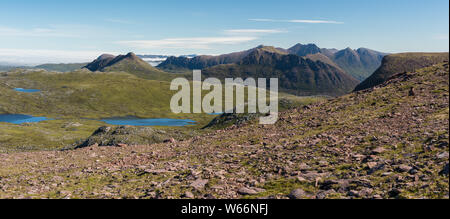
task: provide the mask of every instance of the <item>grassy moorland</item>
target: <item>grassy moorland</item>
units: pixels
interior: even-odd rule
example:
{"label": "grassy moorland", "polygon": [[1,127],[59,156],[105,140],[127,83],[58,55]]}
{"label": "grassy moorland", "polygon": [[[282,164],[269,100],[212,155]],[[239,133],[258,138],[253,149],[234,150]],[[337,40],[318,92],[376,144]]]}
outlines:
{"label": "grassy moorland", "polygon": [[[110,72],[106,73],[84,71],[80,71],[65,73],[53,73],[42,71],[31,71],[27,73],[20,71],[8,73],[1,77],[1,83],[6,86],[1,86],[0,107],[0,113],[21,113],[39,116],[44,116],[62,118],[87,118],[94,119],[117,116],[125,116],[130,115],[140,117],[163,117],[168,116],[177,118],[185,116],[171,114],[168,101],[175,92],[170,91],[170,82],[161,81],[143,80],[133,75],[125,73],[114,73]],[[19,93],[11,89],[16,87],[25,88],[32,88],[42,90],[38,93]]]}
{"label": "grassy moorland", "polygon": [[43,69],[49,71],[65,72],[69,72],[79,70],[81,69],[89,63],[72,63],[66,64],[60,63],[62,64],[44,64],[33,67],[36,69]]}
{"label": "grassy moorland", "polygon": [[[170,109],[170,100],[176,91],[170,91],[170,83],[168,79],[177,75],[161,73],[164,77],[154,75],[150,77],[157,77],[159,81],[144,79],[133,74],[122,72],[92,72],[85,70],[63,73],[29,70],[16,70],[0,74],[0,114],[23,114],[35,116],[43,116],[53,120],[37,123],[16,125],[7,123],[0,123],[0,152],[5,152],[39,150],[51,150],[69,147],[86,139],[97,129],[107,124],[96,120],[104,118],[133,116],[141,118],[161,118],[188,119],[196,121],[196,125],[178,128],[168,128],[158,127],[168,132],[160,138],[191,136],[197,135],[191,131],[201,128],[210,122],[216,116],[205,114],[173,114]],[[153,133],[149,132],[147,138],[136,141],[126,140],[133,139],[130,135],[125,136],[124,143],[135,144],[145,144],[154,143]],[[322,98],[298,98],[291,95],[281,94],[281,98],[290,99],[291,104],[302,104]],[[13,90],[13,88],[30,88],[42,90],[37,93],[21,93]]]}
{"label": "grassy moorland", "polygon": [[[19,151],[60,149],[85,139],[93,133],[97,128],[106,124],[97,120],[103,118],[133,116],[144,118],[162,118],[189,119],[199,122],[194,128],[203,126],[215,116],[204,114],[173,114],[170,109],[170,99],[175,92],[169,90],[169,81],[155,81],[142,79],[128,73],[95,73],[83,70],[67,73],[52,73],[44,71],[28,71],[18,70],[13,72],[5,73],[0,77],[0,114],[23,114],[37,116],[44,116],[53,120],[36,123],[18,125],[6,123],[0,123],[0,151]],[[22,93],[14,91],[13,88],[32,88],[42,90],[37,93]],[[173,128],[182,130],[184,128]]]}

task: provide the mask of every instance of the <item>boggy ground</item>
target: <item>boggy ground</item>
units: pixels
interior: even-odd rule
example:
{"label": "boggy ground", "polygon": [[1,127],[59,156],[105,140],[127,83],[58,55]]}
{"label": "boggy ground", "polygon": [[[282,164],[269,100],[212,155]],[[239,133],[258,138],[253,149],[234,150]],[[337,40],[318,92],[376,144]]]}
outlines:
{"label": "boggy ground", "polygon": [[90,147],[72,151],[31,152],[0,155],[0,198],[281,198],[449,198],[449,129],[449,73],[448,62],[409,73],[399,74],[388,82],[373,89],[351,94],[322,103],[294,109],[281,113],[279,122],[275,125],[262,126],[257,124],[230,127],[184,141],[142,146],[116,147]]}

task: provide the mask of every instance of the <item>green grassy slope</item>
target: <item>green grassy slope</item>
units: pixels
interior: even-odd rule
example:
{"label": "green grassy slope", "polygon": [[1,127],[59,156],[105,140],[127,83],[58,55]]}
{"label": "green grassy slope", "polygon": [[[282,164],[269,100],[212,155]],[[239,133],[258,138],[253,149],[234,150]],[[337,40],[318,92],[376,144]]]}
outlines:
{"label": "green grassy slope", "polygon": [[422,68],[449,60],[449,53],[402,53],[400,54],[395,54],[386,56],[383,60],[382,66],[371,76],[357,86],[355,90],[358,91],[370,88],[383,83],[391,77],[396,74],[407,72],[411,72],[416,70]]}
{"label": "green grassy slope", "polygon": [[158,69],[153,67],[142,59],[136,57],[134,58],[126,58],[116,63],[101,70],[101,71],[106,72],[124,72],[132,74],[145,79],[151,80],[166,81],[170,81],[175,78],[184,75],[176,74],[171,74]]}

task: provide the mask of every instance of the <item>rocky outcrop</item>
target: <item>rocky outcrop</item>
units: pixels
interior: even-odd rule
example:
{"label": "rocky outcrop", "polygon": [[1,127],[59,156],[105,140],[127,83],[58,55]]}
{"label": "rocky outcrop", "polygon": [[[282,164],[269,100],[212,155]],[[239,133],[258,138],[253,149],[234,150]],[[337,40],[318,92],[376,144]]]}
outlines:
{"label": "rocky outcrop", "polygon": [[75,147],[76,149],[81,148],[87,147],[95,145],[100,146],[141,145],[145,145],[165,142],[172,143],[176,142],[175,138],[179,138],[185,135],[181,133],[176,131],[166,131],[155,129],[148,127],[122,126],[116,127],[112,127],[104,126],[96,130],[90,137],[80,144]]}
{"label": "rocky outcrop", "polygon": [[321,53],[321,49],[317,46],[314,44],[309,44],[305,45],[301,44],[296,44],[296,45],[288,49],[288,51],[290,54],[294,54],[303,57],[310,55],[315,55],[313,54]]}
{"label": "rocky outcrop", "polygon": [[91,71],[100,71],[106,67],[110,65],[110,64],[116,57],[116,56],[109,54],[104,54],[100,56],[97,59],[90,63],[85,66],[84,68],[86,68]]}

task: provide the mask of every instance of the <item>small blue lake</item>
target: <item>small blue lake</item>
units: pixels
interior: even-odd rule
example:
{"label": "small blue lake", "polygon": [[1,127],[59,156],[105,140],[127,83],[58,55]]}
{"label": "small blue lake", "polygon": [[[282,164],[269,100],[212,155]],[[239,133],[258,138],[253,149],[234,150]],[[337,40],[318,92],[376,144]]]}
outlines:
{"label": "small blue lake", "polygon": [[219,113],[208,113],[208,115],[221,115],[225,113],[221,112]]}
{"label": "small blue lake", "polygon": [[14,88],[15,91],[26,93],[33,93],[40,92],[40,90],[36,89],[28,89],[18,88]]}
{"label": "small blue lake", "polygon": [[31,123],[35,123],[43,121],[49,120],[48,118],[44,117],[35,117],[27,115],[17,114],[0,114],[0,122],[12,123],[13,124]]}
{"label": "small blue lake", "polygon": [[197,123],[193,120],[173,119],[160,118],[156,119],[144,119],[133,117],[125,117],[123,118],[114,118],[102,119],[101,121],[111,125],[119,125],[140,126],[159,126],[176,127],[180,127],[185,126],[194,125]]}

